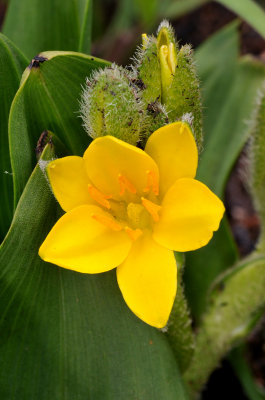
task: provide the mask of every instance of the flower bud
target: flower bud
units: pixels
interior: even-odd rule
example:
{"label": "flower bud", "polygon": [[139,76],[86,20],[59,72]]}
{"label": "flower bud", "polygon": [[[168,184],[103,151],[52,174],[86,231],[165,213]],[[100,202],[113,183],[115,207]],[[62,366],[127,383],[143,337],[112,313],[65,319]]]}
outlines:
{"label": "flower bud", "polygon": [[160,62],[161,70],[162,96],[162,103],[168,112],[169,122],[173,122],[182,119],[183,115],[189,115],[193,132],[199,149],[201,148],[202,140],[202,123],[201,100],[200,96],[199,83],[193,61],[191,46],[185,45],[179,50],[174,38],[174,31],[167,21],[163,21],[160,25],[158,29],[157,45],[158,49],[158,57]]}
{"label": "flower bud", "polygon": [[142,84],[141,94],[143,101],[147,104],[152,103],[156,101],[161,101],[161,70],[159,61],[157,55],[157,46],[156,39],[145,34],[143,34],[142,37],[143,44],[138,51],[136,58],[135,74]]}
{"label": "flower bud", "polygon": [[131,144],[136,145],[139,140],[144,120],[143,106],[139,98],[139,90],[137,86],[132,84],[129,73],[121,67],[113,65],[95,73],[90,80],[88,80],[82,96],[81,108],[81,112],[84,126],[88,134],[93,138],[101,136],[110,135],[114,136]]}

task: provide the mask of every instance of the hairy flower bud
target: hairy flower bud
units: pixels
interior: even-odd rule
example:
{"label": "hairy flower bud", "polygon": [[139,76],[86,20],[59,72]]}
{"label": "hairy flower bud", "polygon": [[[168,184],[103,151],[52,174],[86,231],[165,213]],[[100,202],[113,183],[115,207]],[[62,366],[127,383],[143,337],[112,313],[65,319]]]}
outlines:
{"label": "hairy flower bud", "polygon": [[139,140],[144,120],[143,106],[139,98],[139,89],[136,85],[132,84],[130,77],[127,71],[120,67],[113,65],[112,66],[97,72],[88,80],[82,96],[81,111],[84,126],[88,134],[93,138],[107,135],[111,135],[127,142],[131,144],[136,145]]}
{"label": "hairy flower bud", "polygon": [[157,45],[155,37],[145,35],[142,35],[143,43],[139,49],[136,55],[136,60],[135,75],[136,73],[138,78],[142,83],[142,98],[144,102],[148,104],[157,101],[161,101],[161,70],[159,61],[157,55]]}
{"label": "hairy flower bud", "polygon": [[182,118],[185,115],[189,114],[191,117],[193,131],[199,149],[201,148],[202,140],[202,125],[201,121],[202,117],[199,84],[192,58],[192,50],[189,45],[185,45],[178,51],[178,46],[175,41],[173,29],[167,21],[163,21],[160,25],[158,29],[157,45],[158,49],[158,56],[160,63],[161,69],[162,101],[168,113],[169,121],[172,122]]}
{"label": "hairy flower bud", "polygon": [[[136,57],[136,63],[134,71],[135,76],[141,84],[140,94],[143,102],[146,106],[148,125],[152,120],[152,130],[146,129],[143,136],[148,137],[153,130],[157,129],[167,123],[185,119],[187,115],[199,149],[201,149],[202,139],[202,123],[201,100],[200,96],[199,83],[193,61],[191,47],[186,45],[179,49],[178,44],[175,40],[174,30],[167,21],[163,21],[158,28],[158,32],[157,39],[144,34],[142,37],[143,43]],[[160,111],[152,112],[153,109]]]}

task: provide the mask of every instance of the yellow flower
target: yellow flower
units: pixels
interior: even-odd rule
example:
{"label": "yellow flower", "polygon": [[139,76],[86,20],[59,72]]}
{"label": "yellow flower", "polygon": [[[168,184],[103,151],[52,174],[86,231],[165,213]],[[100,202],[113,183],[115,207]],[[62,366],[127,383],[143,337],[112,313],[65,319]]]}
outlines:
{"label": "yellow flower", "polygon": [[151,135],[144,151],[111,136],[98,137],[90,144],[83,157],[71,156],[55,160],[48,164],[47,171],[53,192],[66,214],[62,216],[49,233],[39,250],[40,257],[44,260],[75,271],[86,273],[100,273],[117,267],[117,280],[125,301],[129,307],[140,319],[153,326],[160,328],[166,325],[171,311],[176,293],[177,281],[177,271],[173,250],[183,252],[197,249],[207,244],[218,227],[224,212],[223,203],[202,183],[194,179],[196,173],[198,157],[197,147],[187,123],[177,122],[160,128]]}

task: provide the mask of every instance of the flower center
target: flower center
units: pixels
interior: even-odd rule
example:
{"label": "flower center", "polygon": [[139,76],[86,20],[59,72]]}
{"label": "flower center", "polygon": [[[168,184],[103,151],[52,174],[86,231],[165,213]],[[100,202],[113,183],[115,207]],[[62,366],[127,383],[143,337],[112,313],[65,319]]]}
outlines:
{"label": "flower center", "polygon": [[91,184],[88,185],[88,190],[91,198],[110,214],[106,216],[99,214],[93,214],[91,217],[114,231],[124,230],[132,240],[136,240],[141,235],[143,230],[152,228],[153,223],[159,221],[159,212],[161,208],[156,202],[159,191],[159,185],[155,172],[147,170],[146,173],[146,185],[143,190],[146,197],[140,197],[134,185],[127,177],[120,173],[117,178],[120,188],[120,201],[115,199],[110,195],[106,195]]}
{"label": "flower center", "polygon": [[151,224],[150,216],[142,204],[136,203],[129,203],[127,207],[127,211],[128,221],[130,224],[132,228],[137,229],[135,228],[143,229],[149,227]]}

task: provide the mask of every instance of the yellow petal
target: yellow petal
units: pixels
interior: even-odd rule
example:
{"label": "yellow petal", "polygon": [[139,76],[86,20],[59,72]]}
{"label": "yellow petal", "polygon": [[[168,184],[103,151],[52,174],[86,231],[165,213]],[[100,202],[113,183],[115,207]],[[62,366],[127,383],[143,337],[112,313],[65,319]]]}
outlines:
{"label": "yellow petal", "polygon": [[131,245],[131,240],[124,230],[119,230],[118,224],[111,215],[96,206],[88,205],[83,205],[72,210],[62,216],[54,226],[46,238],[39,250],[40,257],[45,261],[53,263],[62,267],[85,273],[97,273],[107,271],[114,268],[125,260]]}
{"label": "yellow petal", "polygon": [[160,212],[160,218],[154,228],[154,239],[160,244],[172,250],[183,252],[197,249],[207,244],[211,238],[214,232],[218,229],[221,219],[225,210],[222,201],[202,183],[196,180],[187,178],[183,178],[176,181],[166,194],[163,200]]}
{"label": "yellow petal", "polygon": [[94,203],[89,194],[88,188],[89,180],[85,170],[83,158],[76,156],[70,156],[51,161],[46,168],[50,183],[54,194],[64,211],[68,211],[80,205],[85,204]]}
{"label": "yellow petal", "polygon": [[107,195],[111,195],[116,199],[120,199],[124,194],[128,193],[133,194],[137,192],[140,196],[144,194],[144,190],[148,185],[150,178],[150,172],[158,182],[158,170],[157,166],[150,156],[140,149],[111,136],[104,136],[93,141],[85,152],[84,157],[88,176],[96,187],[102,192]]}
{"label": "yellow petal", "polygon": [[117,269],[117,277],[119,286],[125,301],[130,309],[142,320],[148,324],[158,328],[164,327],[168,320],[172,308],[176,293],[177,281],[177,271],[176,264],[173,252],[164,248],[159,245],[152,239],[150,234],[145,233],[137,240],[133,243],[132,248],[128,256],[125,260]]}
{"label": "yellow petal", "polygon": [[189,178],[195,178],[198,160],[198,153],[196,144],[190,128],[186,123],[180,122],[169,124],[155,131],[150,137],[147,142],[145,150],[154,160],[156,162],[159,169],[160,183],[160,195],[163,196],[174,182],[178,179],[186,177]]}

